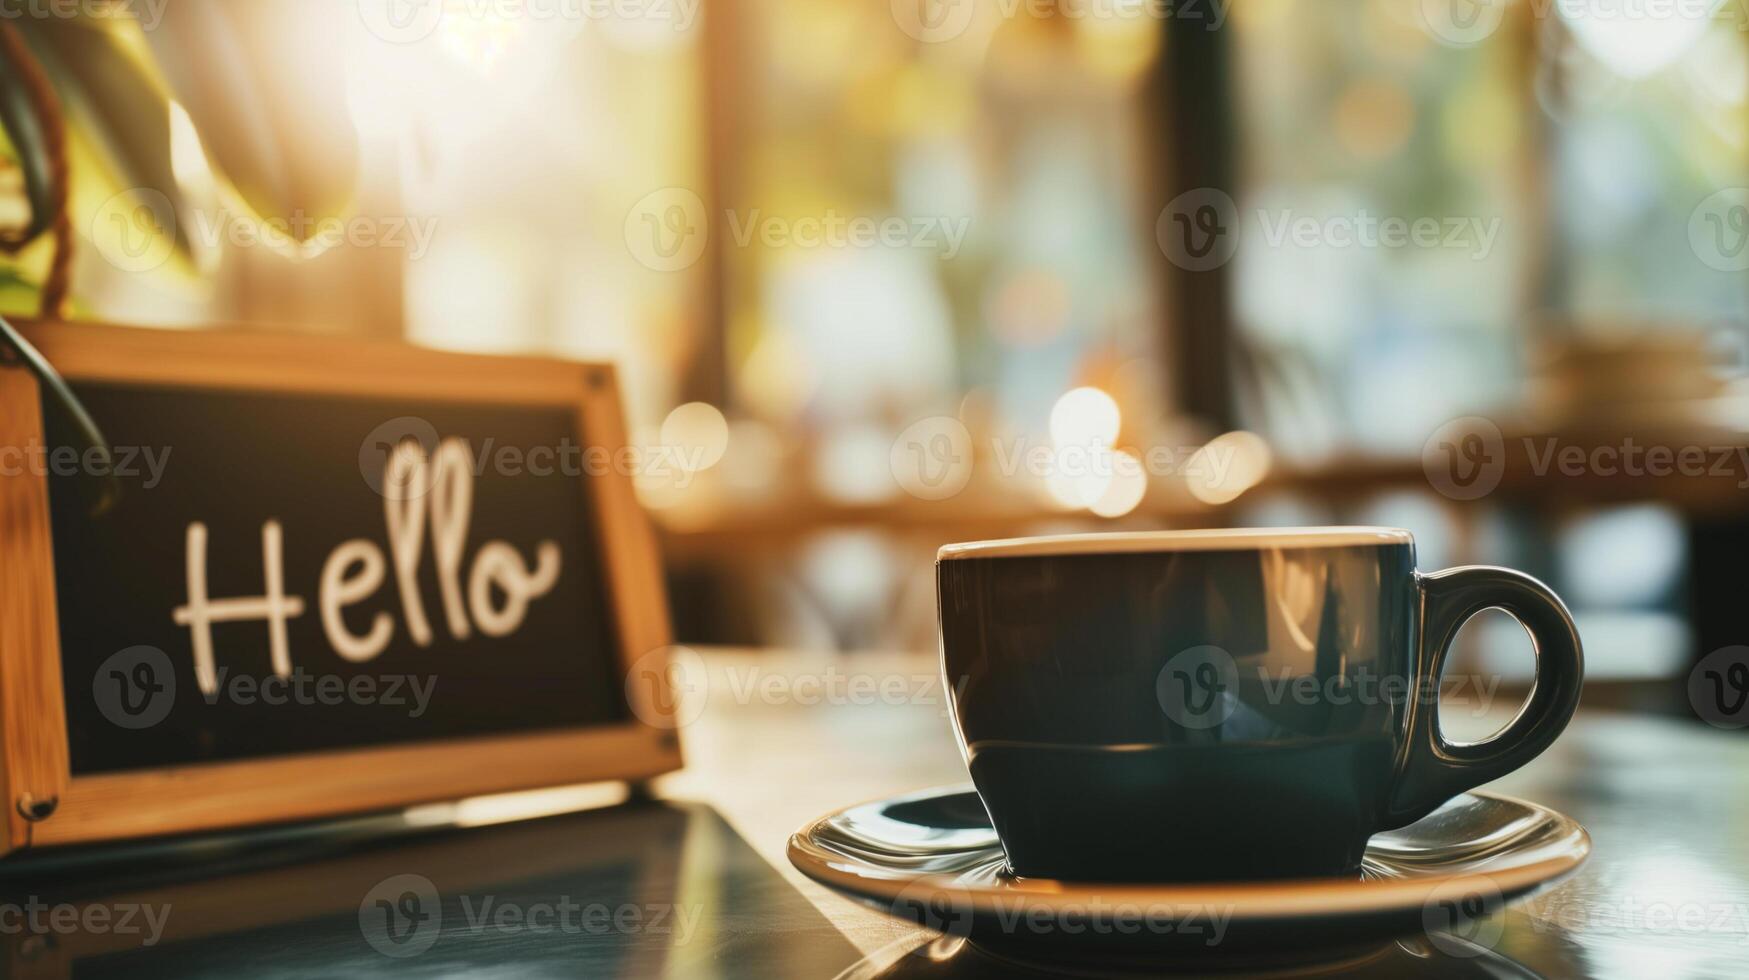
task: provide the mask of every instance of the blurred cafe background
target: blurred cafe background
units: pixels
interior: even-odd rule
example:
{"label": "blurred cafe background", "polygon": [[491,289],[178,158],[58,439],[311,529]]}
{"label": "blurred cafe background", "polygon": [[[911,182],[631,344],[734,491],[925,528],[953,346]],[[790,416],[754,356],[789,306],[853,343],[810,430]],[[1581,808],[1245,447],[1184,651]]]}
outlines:
{"label": "blurred cafe background", "polygon": [[[1415,531],[1424,570],[1477,561],[1522,568],[1545,579],[1572,604],[1587,644],[1589,702],[1681,715],[1690,665],[1711,649],[1749,641],[1739,557],[1749,537],[1749,402],[1743,387],[1749,320],[1749,11],[1737,0],[1645,4],[1540,0],[497,0],[5,0],[0,312],[188,329],[232,325],[391,338],[447,349],[552,354],[617,362],[644,459],[637,488],[660,530],[678,637],[686,643],[860,651],[934,651],[933,550],[950,541],[1054,532],[1235,525],[1392,524]],[[1467,626],[1462,653],[1472,667],[1529,679],[1529,639],[1502,613]]]}

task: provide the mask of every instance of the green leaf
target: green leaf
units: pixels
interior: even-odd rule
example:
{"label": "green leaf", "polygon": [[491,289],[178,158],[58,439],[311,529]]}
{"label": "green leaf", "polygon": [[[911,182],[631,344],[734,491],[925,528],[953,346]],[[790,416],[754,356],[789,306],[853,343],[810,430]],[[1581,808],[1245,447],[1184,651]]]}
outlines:
{"label": "green leaf", "polygon": [[261,218],[287,220],[294,231],[314,233],[318,219],[341,215],[350,207],[358,178],[359,146],[346,101],[344,75],[336,64],[332,5],[304,0],[179,0],[166,6],[158,26],[146,36],[177,101],[189,112],[212,164]]}
{"label": "green leaf", "polygon": [[[48,229],[54,218],[51,181],[51,168],[44,134],[33,111],[24,79],[12,58],[0,56],[0,124],[5,130],[23,171],[31,218],[24,230],[6,235],[7,244],[14,249],[31,241]],[[10,24],[0,24],[0,31],[14,31]]]}
{"label": "green leaf", "polygon": [[[148,188],[164,195],[179,216],[186,213],[183,198],[175,180],[171,160],[168,92],[150,69],[135,54],[123,32],[138,32],[138,25],[127,19],[82,20],[66,18],[31,18],[26,26],[26,36],[53,80],[68,115],[102,155],[123,187]],[[175,248],[186,260],[193,256],[184,221],[175,222]]]}

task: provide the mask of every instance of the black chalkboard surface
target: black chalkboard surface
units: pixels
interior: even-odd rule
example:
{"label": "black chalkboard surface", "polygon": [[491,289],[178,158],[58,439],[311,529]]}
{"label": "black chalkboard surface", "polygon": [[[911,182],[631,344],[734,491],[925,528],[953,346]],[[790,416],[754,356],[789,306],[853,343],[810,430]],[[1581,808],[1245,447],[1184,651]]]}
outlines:
{"label": "black chalkboard surface", "polygon": [[[73,390],[106,430],[124,486],[118,505],[99,519],[90,517],[75,474],[49,476],[71,767],[78,774],[260,757],[364,745],[506,733],[622,721],[626,712],[614,654],[614,624],[589,516],[588,483],[558,461],[567,447],[581,447],[575,412],[547,406],[475,406],[454,403],[76,384]],[[363,445],[387,431],[415,443],[459,439],[470,448],[472,494],[457,580],[466,589],[468,568],[486,541],[505,541],[530,564],[543,541],[558,546],[559,576],[509,636],[488,636],[475,627],[462,639],[446,626],[429,507],[415,572],[417,598],[431,627],[426,646],[411,636],[393,564],[383,484],[362,469],[394,447]],[[256,617],[210,625],[216,689],[197,684],[191,627],[173,622],[173,611],[189,601],[187,528],[198,521],[207,528],[206,585],[213,600],[264,593],[262,525],[272,519],[282,530],[284,591],[304,604],[285,624],[291,675],[275,680],[267,619]],[[377,616],[387,616],[392,632],[383,651],[364,663],[345,659],[329,644],[318,607],[323,567],[338,545],[358,538],[376,544],[386,566],[380,587],[342,611],[349,633],[366,634]],[[551,448],[553,466],[500,465]],[[116,737],[130,707],[154,720]],[[75,445],[51,413],[49,446]],[[407,493],[431,497],[439,488],[413,487]],[[125,653],[143,646],[164,655]]]}
{"label": "black chalkboard surface", "polygon": [[[646,778],[681,766],[668,617],[654,535],[632,489],[640,457],[627,439],[611,365],[435,352],[403,345],[245,331],[170,331],[37,322],[22,329],[98,423],[110,454],[93,453],[29,371],[0,362],[0,756],[0,852],[328,816],[565,783]],[[120,500],[98,513],[92,488],[114,478]]]}

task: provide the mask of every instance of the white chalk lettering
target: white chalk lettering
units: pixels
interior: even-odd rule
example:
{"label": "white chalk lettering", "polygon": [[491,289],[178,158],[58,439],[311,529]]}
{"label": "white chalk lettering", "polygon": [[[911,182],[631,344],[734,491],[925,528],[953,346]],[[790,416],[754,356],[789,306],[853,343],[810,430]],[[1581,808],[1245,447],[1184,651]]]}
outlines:
{"label": "white chalk lettering", "polygon": [[[376,592],[384,577],[385,562],[381,549],[368,539],[355,539],[343,543],[331,553],[324,565],[319,590],[319,604],[325,634],[329,643],[342,658],[354,662],[364,662],[375,658],[385,649],[393,634],[393,623],[387,612],[376,613],[369,632],[360,638],[349,631],[342,616],[342,609]],[[360,566],[357,575],[348,578],[347,571],[355,565]]]}
{"label": "white chalk lettering", "polygon": [[[408,440],[395,447],[385,462],[383,515],[387,548],[368,538],[351,538],[331,550],[321,568],[317,598],[323,635],[337,656],[354,664],[372,661],[386,652],[397,630],[391,612],[375,611],[363,633],[352,631],[344,612],[379,593],[392,563],[402,617],[414,645],[427,648],[434,639],[421,591],[420,574],[428,529],[445,624],[453,640],[468,640],[476,630],[490,638],[508,637],[523,625],[531,603],[553,591],[563,565],[561,547],[551,539],[537,542],[532,567],[512,544],[498,539],[482,542],[463,583],[463,569],[474,500],[473,454],[466,440],[455,438],[441,441],[429,458],[421,445]],[[267,622],[272,673],[282,680],[294,674],[286,623],[306,611],[303,597],[285,594],[282,527],[275,518],[261,525],[264,595],[211,599],[207,579],[208,527],[199,520],[186,528],[187,602],[171,611],[173,622],[190,628],[195,673],[202,694],[213,696],[221,681],[215,662],[211,624],[261,619]]]}
{"label": "white chalk lettering", "polygon": [[191,522],[186,531],[186,567],[188,602],[173,611],[173,622],[190,627],[197,682],[203,693],[213,694],[217,687],[211,631],[211,623],[264,619],[268,620],[272,668],[277,676],[286,677],[292,672],[286,628],[286,620],[302,615],[305,603],[301,597],[284,595],[281,527],[276,520],[268,520],[262,526],[262,550],[266,594],[254,597],[211,600],[208,595],[206,558],[208,530],[202,522]]}

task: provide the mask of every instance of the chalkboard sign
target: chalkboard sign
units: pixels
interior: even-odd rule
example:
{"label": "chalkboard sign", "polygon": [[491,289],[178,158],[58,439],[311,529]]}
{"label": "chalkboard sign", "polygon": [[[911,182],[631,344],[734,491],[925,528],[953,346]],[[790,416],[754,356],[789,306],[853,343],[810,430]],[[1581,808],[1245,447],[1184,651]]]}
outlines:
{"label": "chalkboard sign", "polygon": [[[448,354],[405,347],[276,335],[37,324],[25,330],[103,428],[111,458],[90,457],[23,370],[0,369],[0,714],[12,801],[8,850],[291,819],[565,782],[643,777],[678,767],[666,668],[667,620],[652,536],[630,488],[638,457],[626,444],[612,369],[602,365]],[[89,511],[92,481],[119,480],[120,501],[99,517]]]}

